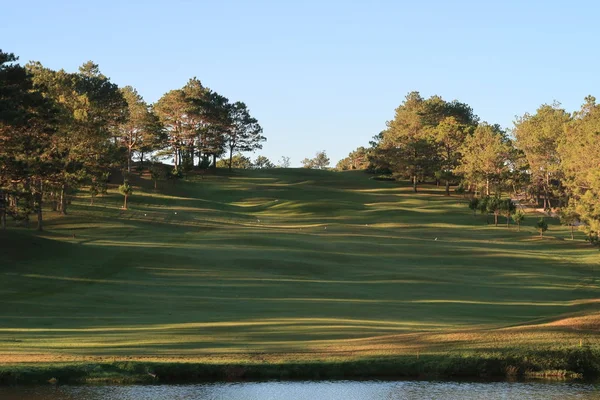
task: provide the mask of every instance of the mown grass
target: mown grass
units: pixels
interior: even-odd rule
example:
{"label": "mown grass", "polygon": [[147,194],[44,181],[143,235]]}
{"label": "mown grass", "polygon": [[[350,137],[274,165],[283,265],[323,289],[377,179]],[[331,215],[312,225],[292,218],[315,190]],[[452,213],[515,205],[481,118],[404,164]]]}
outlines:
{"label": "mown grass", "polygon": [[[155,193],[149,180],[139,177],[128,210],[121,210],[122,198],[114,189],[91,206],[84,192],[75,197],[68,216],[49,214],[44,234],[13,228],[0,234],[3,252],[0,270],[0,361],[14,372],[17,365],[53,363],[98,363],[130,362],[230,366],[241,363],[275,368],[285,365],[355,365],[357,371],[373,375],[373,369],[356,367],[365,363],[389,370],[388,364],[444,363],[439,360],[498,359],[503,368],[520,359],[519,371],[570,369],[593,373],[598,370],[557,355],[588,351],[595,356],[600,348],[598,252],[585,243],[580,234],[571,242],[568,229],[553,221],[543,239],[538,238],[533,226],[538,216],[530,216],[522,229],[488,226],[484,217],[472,215],[460,197],[446,197],[435,187],[426,187],[418,195],[402,184],[372,180],[360,172],[293,170],[247,171],[162,183]],[[528,359],[553,355],[556,361],[528,363]]]}

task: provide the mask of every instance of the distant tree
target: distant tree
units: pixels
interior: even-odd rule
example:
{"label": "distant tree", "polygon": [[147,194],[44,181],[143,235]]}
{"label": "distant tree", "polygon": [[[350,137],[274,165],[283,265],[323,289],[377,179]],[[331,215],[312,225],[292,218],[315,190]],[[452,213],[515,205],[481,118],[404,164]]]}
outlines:
{"label": "distant tree", "polygon": [[126,165],[128,173],[131,173],[131,166],[133,153],[137,151],[142,151],[146,146],[146,151],[153,143],[157,143],[161,137],[163,130],[158,118],[152,111],[135,89],[130,86],[120,89],[129,110],[127,120],[117,127],[117,140],[126,150],[126,155],[127,161]]}
{"label": "distant tree", "polygon": [[488,213],[492,213],[494,216],[494,222],[495,226],[498,226],[498,216],[502,213],[504,204],[502,200],[501,200],[499,196],[492,196],[494,197],[489,197],[487,202],[486,202]]}
{"label": "distant tree", "polygon": [[571,206],[566,206],[568,207],[561,208],[559,213],[561,224],[565,225],[570,227],[570,232],[571,240],[574,240],[574,228],[580,221],[580,215],[576,212],[575,208]]}
{"label": "distant tree", "polygon": [[63,70],[54,71],[44,67],[39,63],[34,62],[27,64],[27,69],[33,78],[35,89],[47,99],[52,99],[60,111],[60,116],[54,125],[56,130],[53,141],[53,148],[56,171],[45,185],[45,190],[55,201],[57,211],[62,214],[67,214],[68,195],[85,182],[100,182],[106,171],[118,166],[124,160],[114,140],[117,134],[119,126],[126,121],[128,114],[127,103],[118,87],[100,72],[98,65],[91,62],[84,63],[77,73],[68,73]]}
{"label": "distant tree", "polygon": [[461,149],[462,157],[460,163],[457,168],[457,172],[462,173],[467,181],[484,187],[485,194],[489,196],[491,192],[491,185],[494,181],[498,181],[504,172],[508,170],[508,161],[510,157],[512,147],[510,142],[503,131],[497,125],[490,125],[483,123],[476,128],[473,135],[467,136]]}
{"label": "distant tree", "polygon": [[489,211],[488,202],[489,202],[491,197],[487,196],[479,199],[477,207],[480,212],[482,215],[486,215],[486,223],[489,223],[487,215],[488,215]]}
{"label": "distant tree", "polygon": [[188,117],[193,114],[190,111],[191,106],[183,90],[179,89],[177,90],[172,90],[163,95],[154,105],[154,109],[166,131],[167,135],[165,148],[173,155],[173,164],[177,170],[183,165],[182,156],[182,150],[188,140],[196,134]]}
{"label": "distant tree", "polygon": [[228,159],[222,159],[218,160],[217,164],[217,168],[228,168],[231,166],[232,169],[251,169],[253,165],[251,159],[239,153],[234,155]]}
{"label": "distant tree", "polygon": [[194,167],[195,158],[198,157],[200,165],[207,158],[212,158],[212,166],[216,168],[216,159],[225,153],[226,142],[237,151],[243,151],[247,144],[247,131],[241,132],[241,124],[236,118],[240,115],[233,112],[238,109],[230,104],[227,98],[203,86],[198,79],[192,77],[182,89],[169,91],[158,100],[153,109],[159,117],[166,131],[167,140],[164,144],[165,152],[173,155],[173,162],[178,169],[188,170]]}
{"label": "distant tree", "polygon": [[229,169],[233,169],[233,156],[234,152],[241,152],[254,151],[262,148],[262,143],[267,140],[262,134],[262,128],[256,119],[252,117],[246,105],[242,102],[235,102],[230,108],[230,125],[225,134],[225,143],[229,153]]}
{"label": "distant tree", "polygon": [[316,153],[315,157],[311,159],[307,158],[301,161],[304,168],[317,169],[325,169],[330,165],[330,160],[324,150]]}
{"label": "distant tree", "polygon": [[55,177],[60,174],[61,155],[56,153],[57,126],[62,114],[59,104],[52,98],[44,96],[40,91],[36,90],[34,77],[27,69],[17,64],[17,57],[10,53],[5,53],[0,50],[0,226],[5,229],[7,213],[15,219],[28,223],[30,213],[35,211],[37,215],[37,230],[43,230],[43,204],[44,196]]}
{"label": "distant tree", "polygon": [[464,196],[466,199],[467,193],[467,191],[465,187],[461,184],[458,185],[454,190],[456,194]]}
{"label": "distant tree", "polygon": [[109,172],[105,172],[99,177],[94,176],[90,185],[90,205],[94,205],[94,201],[96,196],[100,194],[106,194],[108,187]]}
{"label": "distant tree", "polygon": [[386,135],[386,141],[374,153],[372,160],[384,160],[376,163],[381,168],[386,168],[392,171],[394,175],[410,179],[413,185],[413,191],[417,192],[420,179],[433,176],[434,172],[438,165],[436,151],[434,144],[431,138],[426,137],[422,138],[402,135],[396,138],[391,135]]}
{"label": "distant tree", "polygon": [[278,167],[283,168],[288,168],[291,166],[290,157],[284,156],[282,156],[280,161],[278,163]]}
{"label": "distant tree", "polygon": [[329,166],[330,162],[330,160],[325,151],[323,150],[324,151],[317,152],[317,153],[314,159],[314,164],[315,168],[320,169],[325,169]]}
{"label": "distant tree", "polygon": [[570,198],[568,204],[579,216],[581,230],[585,232],[590,243],[594,245],[600,244],[598,240],[600,229],[600,143],[599,137],[600,127],[600,105],[596,103],[596,99],[592,96],[587,96],[581,110],[575,113],[573,119],[566,127],[564,139],[559,142],[558,151],[561,162],[561,169],[564,176],[564,185]]}
{"label": "distant tree", "polygon": [[462,157],[460,149],[466,138],[472,131],[476,122],[476,117],[472,116],[472,110],[470,111],[471,117],[467,118],[467,123],[462,123],[453,116],[447,117],[440,122],[433,130],[438,148],[438,155],[440,163],[440,169],[437,173],[437,178],[441,180],[445,181],[445,187],[446,195],[450,196],[450,180],[456,177],[455,171],[459,164]]}
{"label": "distant tree", "polygon": [[360,147],[350,153],[346,158],[340,160],[336,165],[336,169],[341,171],[346,170],[357,170],[355,169],[363,170],[369,167],[368,149],[364,147]]}
{"label": "distant tree", "polygon": [[275,165],[266,157],[261,155],[256,158],[256,159],[253,163],[253,168],[258,169],[266,169],[275,168]]}
{"label": "distant tree", "polygon": [[123,184],[119,186],[119,191],[124,197],[124,202],[123,209],[127,209],[127,207],[128,197],[133,194],[133,189],[126,179]]}
{"label": "distant tree", "polygon": [[509,226],[511,215],[513,215],[516,211],[516,206],[512,201],[511,199],[503,199],[505,200],[501,200],[501,207],[500,207],[503,213],[506,218],[506,223],[507,229]]}
{"label": "distant tree", "polygon": [[543,104],[533,115],[527,114],[517,119],[513,133],[516,138],[516,146],[523,151],[528,163],[531,177],[531,183],[536,191],[544,195],[544,209],[551,207],[550,199],[552,191],[553,182],[561,178],[561,161],[558,152],[559,143],[563,140],[565,133],[565,127],[571,117],[565,110],[561,108],[559,102],[551,105]]}
{"label": "distant tree", "polygon": [[536,224],[536,227],[537,229],[540,233],[540,237],[543,237],[543,233],[548,230],[548,225],[544,218],[540,218]]}
{"label": "distant tree", "polygon": [[157,190],[157,185],[159,180],[164,180],[167,176],[167,172],[165,166],[161,163],[157,161],[159,160],[153,159],[150,165],[150,171],[151,177],[154,183],[154,190]]}
{"label": "distant tree", "polygon": [[471,210],[473,211],[473,215],[475,216],[478,209],[479,203],[479,199],[475,197],[474,197],[472,198],[471,198],[468,205]]}
{"label": "distant tree", "polygon": [[520,210],[517,210],[513,216],[513,218],[518,227],[518,231],[520,232],[520,226],[522,222],[523,222],[525,218],[525,214]]}
{"label": "distant tree", "polygon": [[387,129],[380,133],[371,144],[373,147],[369,153],[370,169],[389,170],[395,174],[411,180],[415,193],[419,181],[429,178],[446,181],[446,195],[450,194],[449,189],[450,181],[456,178],[456,168],[461,158],[461,146],[479,120],[468,105],[456,101],[448,102],[436,95],[425,100],[418,92],[410,92],[400,106],[396,108],[394,119],[387,122]]}

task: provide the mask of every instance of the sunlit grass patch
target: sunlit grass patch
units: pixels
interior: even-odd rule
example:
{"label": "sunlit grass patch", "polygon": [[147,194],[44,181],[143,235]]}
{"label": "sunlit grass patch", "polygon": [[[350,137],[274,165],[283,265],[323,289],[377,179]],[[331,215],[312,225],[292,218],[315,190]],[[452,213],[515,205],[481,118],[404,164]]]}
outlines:
{"label": "sunlit grass patch", "polygon": [[461,197],[443,197],[443,189],[428,187],[416,194],[402,184],[375,181],[361,173],[292,170],[238,171],[231,175],[194,177],[188,181],[166,182],[154,193],[151,182],[139,178],[127,211],[119,210],[122,200],[113,187],[92,206],[84,193],[77,194],[66,217],[47,211],[47,231],[39,236],[21,228],[0,233],[4,248],[0,270],[0,359],[13,357],[21,362],[43,360],[135,359],[248,362],[260,355],[270,362],[331,359],[358,360],[376,356],[449,355],[557,349],[600,348],[598,252],[583,242],[581,234],[570,242],[568,228],[552,223],[545,239],[539,239],[533,225],[538,216],[529,218],[521,228],[487,225],[484,216],[473,216]]}

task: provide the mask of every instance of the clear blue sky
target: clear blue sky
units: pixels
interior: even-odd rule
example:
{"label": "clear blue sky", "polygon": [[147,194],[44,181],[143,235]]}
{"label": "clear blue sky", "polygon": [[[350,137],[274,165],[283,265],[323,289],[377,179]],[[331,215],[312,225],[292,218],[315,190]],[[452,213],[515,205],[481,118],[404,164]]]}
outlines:
{"label": "clear blue sky", "polygon": [[434,94],[468,103],[482,119],[510,128],[515,116],[534,111],[541,104],[559,100],[569,112],[579,107],[588,93],[600,97],[598,26],[600,7],[596,1],[511,0],[505,1],[325,1],[191,1],[18,1],[0,0],[0,47],[17,55],[23,63],[34,59],[51,68],[75,71],[81,63],[92,59],[117,85],[132,85],[151,103],[167,91],[183,86],[194,75],[207,86],[235,101],[244,101],[261,124],[268,141],[260,152],[275,161],[285,154],[298,166],[301,159],[324,148],[334,163],[383,129],[408,91],[416,90],[426,97]]}

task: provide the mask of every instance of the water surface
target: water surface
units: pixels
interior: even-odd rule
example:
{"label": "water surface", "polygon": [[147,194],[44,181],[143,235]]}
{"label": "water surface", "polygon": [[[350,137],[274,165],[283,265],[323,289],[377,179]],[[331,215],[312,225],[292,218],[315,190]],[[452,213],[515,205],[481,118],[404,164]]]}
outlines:
{"label": "water surface", "polygon": [[582,400],[600,399],[600,384],[553,382],[504,382],[482,383],[411,381],[334,381],[332,382],[270,382],[248,383],[220,383],[185,385],[142,385],[120,386],[115,385],[97,386],[49,386],[0,388],[0,400],[145,400],[198,400],[202,399],[253,400],[275,399],[314,400],[320,399],[335,400],[357,400],[436,399],[475,399],[479,400],[504,399],[578,399]]}

